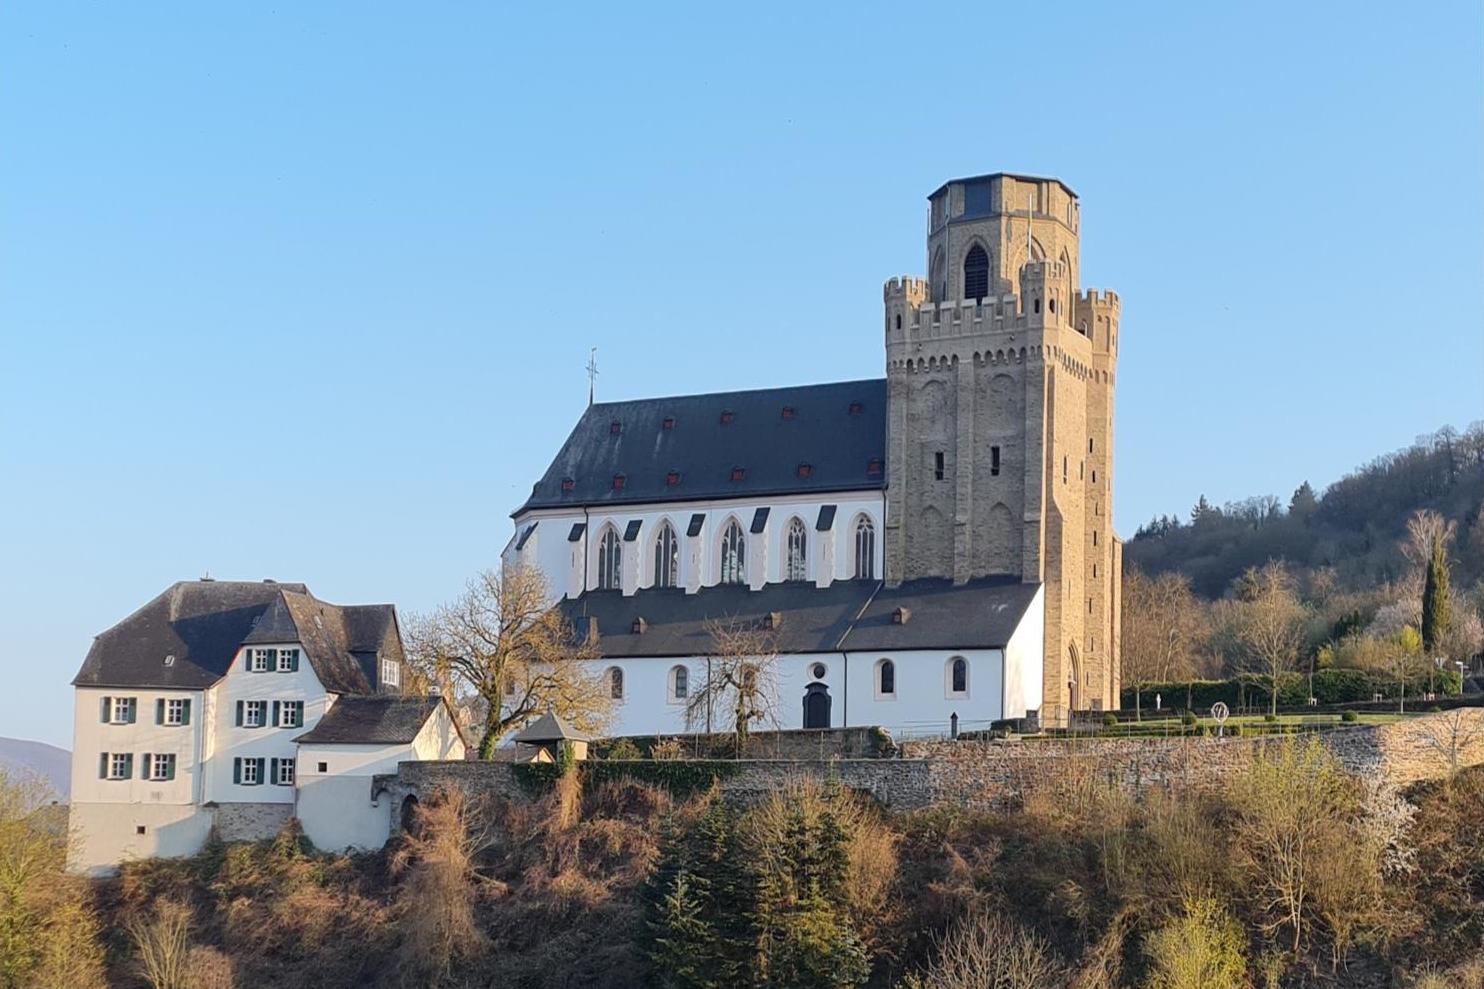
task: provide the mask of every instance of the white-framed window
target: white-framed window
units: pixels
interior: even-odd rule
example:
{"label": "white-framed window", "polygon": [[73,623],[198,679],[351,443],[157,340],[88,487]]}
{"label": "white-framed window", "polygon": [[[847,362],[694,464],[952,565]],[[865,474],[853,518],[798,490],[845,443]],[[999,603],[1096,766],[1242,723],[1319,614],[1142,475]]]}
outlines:
{"label": "white-framed window", "polygon": [[401,665],[393,659],[383,658],[380,663],[381,681],[384,686],[400,688],[401,683],[400,679]]}
{"label": "white-framed window", "polygon": [[150,761],[148,768],[148,778],[152,781],[167,781],[175,779],[176,759],[175,754],[155,754],[148,757]]}
{"label": "white-framed window", "polygon": [[791,581],[802,581],[807,579],[807,530],[803,521],[795,516],[788,525],[786,539],[786,568],[785,579]]}
{"label": "white-framed window", "polygon": [[745,538],[740,525],[735,518],[729,520],[722,534],[720,549],[720,584],[741,584],[745,582],[745,557],[746,553]]}
{"label": "white-framed window", "polygon": [[126,753],[105,753],[104,762],[107,768],[105,777],[110,780],[121,780],[130,778],[132,774],[132,754]]}
{"label": "white-framed window", "polygon": [[163,714],[163,724],[169,726],[180,726],[188,723],[188,699],[165,699]]}
{"label": "white-framed window", "polygon": [[263,700],[252,700],[243,702],[242,727],[252,728],[263,727],[267,722],[266,714],[267,702]]}
{"label": "white-framed window", "polygon": [[283,702],[275,702],[276,714],[276,722],[278,727],[293,728],[302,727],[304,722],[304,701],[285,701]]}
{"label": "white-framed window", "polygon": [[289,786],[294,785],[295,775],[295,758],[282,758],[275,760],[275,774],[274,785]]}
{"label": "white-framed window", "polygon": [[277,649],[276,668],[277,672],[292,672],[297,671],[299,664],[299,658],[300,650],[296,648]]}
{"label": "white-framed window", "polygon": [[857,517],[854,529],[854,576],[858,579],[874,579],[875,532],[873,523],[869,517],[863,514]]}
{"label": "white-framed window", "polygon": [[876,696],[881,699],[895,698],[896,694],[895,672],[895,665],[892,660],[885,658],[876,661],[874,683]]}
{"label": "white-framed window", "polygon": [[622,700],[624,696],[624,679],[623,670],[618,667],[610,667],[607,675],[608,679],[611,699],[618,700]]}
{"label": "white-framed window", "polygon": [[137,706],[136,697],[115,697],[110,700],[108,715],[108,721],[112,724],[129,724],[135,722]]}
{"label": "white-framed window", "polygon": [[236,767],[236,781],[242,785],[260,785],[263,781],[263,760],[259,758],[239,758],[234,760]]}
{"label": "white-framed window", "polygon": [[617,589],[621,587],[622,577],[622,547],[616,530],[609,524],[600,537],[598,551],[598,589]]}
{"label": "white-framed window", "polygon": [[679,554],[679,542],[673,527],[667,519],[662,524],[656,537],[654,558],[655,570],[654,587],[670,588],[678,586]]}
{"label": "white-framed window", "polygon": [[273,664],[276,660],[276,650],[268,648],[254,648],[249,651],[247,668],[249,672],[266,672],[271,669]]}
{"label": "white-framed window", "polygon": [[677,665],[671,668],[668,679],[669,683],[669,700],[673,703],[684,703],[689,695],[689,669],[683,665]]}
{"label": "white-framed window", "polygon": [[945,671],[947,694],[952,697],[967,695],[969,683],[969,670],[967,660],[961,656],[954,656],[949,659]]}

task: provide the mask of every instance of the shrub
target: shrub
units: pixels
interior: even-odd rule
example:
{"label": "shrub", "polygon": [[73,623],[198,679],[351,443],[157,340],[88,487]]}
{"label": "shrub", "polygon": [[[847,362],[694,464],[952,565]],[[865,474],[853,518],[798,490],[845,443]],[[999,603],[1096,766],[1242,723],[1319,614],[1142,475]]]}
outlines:
{"label": "shrub", "polygon": [[1111,713],[1106,713],[1101,720],[1104,727],[1115,727],[1119,724],[1119,720],[1117,716]]}
{"label": "shrub", "polygon": [[978,911],[959,921],[937,944],[936,956],[926,970],[908,980],[902,989],[1041,989],[1061,984],[1065,971],[1046,941],[997,913]]}
{"label": "shrub", "polygon": [[1193,711],[1186,711],[1181,716],[1181,724],[1187,727],[1193,726],[1198,723],[1198,717]]}
{"label": "shrub", "polygon": [[1276,715],[1271,713],[1263,714],[1263,719],[1265,722],[1270,724],[1277,723],[1278,719]]}
{"label": "shrub", "polygon": [[174,900],[159,900],[149,914],[135,914],[126,919],[124,926],[138,953],[137,965],[140,977],[154,989],[191,989],[189,963],[189,935],[191,924],[191,911],[188,905]]}
{"label": "shrub", "polygon": [[603,759],[620,761],[642,759],[643,755],[637,745],[630,738],[620,738],[610,746],[603,755]]}
{"label": "shrub", "polygon": [[684,744],[678,736],[667,739],[660,739],[654,745],[651,751],[651,758],[658,760],[681,760],[684,756]]}
{"label": "shrub", "polygon": [[1241,927],[1219,903],[1206,897],[1187,900],[1180,915],[1146,936],[1144,946],[1150,961],[1149,989],[1239,989],[1246,984],[1245,941]]}
{"label": "shrub", "polygon": [[1348,723],[1356,723],[1359,719],[1357,712],[1350,710],[1345,710],[1341,716],[1341,721]]}

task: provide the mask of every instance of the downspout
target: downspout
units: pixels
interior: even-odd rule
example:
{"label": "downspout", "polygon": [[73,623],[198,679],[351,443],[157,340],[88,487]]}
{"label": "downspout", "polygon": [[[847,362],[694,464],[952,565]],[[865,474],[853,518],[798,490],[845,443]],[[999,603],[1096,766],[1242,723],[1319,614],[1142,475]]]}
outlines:
{"label": "downspout", "polygon": [[842,728],[849,728],[848,713],[849,684],[848,669],[848,652],[842,651],[843,677],[843,695]]}
{"label": "downspout", "polygon": [[582,544],[583,557],[582,562],[582,591],[584,595],[584,614],[586,604],[585,593],[588,589],[587,582],[587,569],[589,560],[588,541],[590,534],[590,518],[588,506],[583,506],[584,522]]}

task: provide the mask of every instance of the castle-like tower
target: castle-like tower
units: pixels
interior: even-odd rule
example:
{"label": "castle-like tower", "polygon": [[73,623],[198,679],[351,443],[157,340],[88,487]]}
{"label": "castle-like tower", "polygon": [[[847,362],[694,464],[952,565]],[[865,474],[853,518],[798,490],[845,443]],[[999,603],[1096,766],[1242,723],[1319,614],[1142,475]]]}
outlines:
{"label": "castle-like tower", "polygon": [[885,570],[888,584],[926,577],[952,578],[956,582],[997,574],[1045,584],[1044,724],[1064,724],[1071,711],[1116,708],[1120,689],[1119,641],[1121,549],[1111,525],[1113,403],[1120,301],[1112,292],[1078,291],[1080,206],[1074,192],[1057,179],[998,174],[948,182],[929,197],[928,279],[893,278],[884,289],[888,388],[888,473]]}

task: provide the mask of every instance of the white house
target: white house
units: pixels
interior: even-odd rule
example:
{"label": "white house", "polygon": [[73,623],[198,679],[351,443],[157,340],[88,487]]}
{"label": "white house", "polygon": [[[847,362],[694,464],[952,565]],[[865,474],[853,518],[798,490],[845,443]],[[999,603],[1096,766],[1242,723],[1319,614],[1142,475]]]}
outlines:
{"label": "white house", "polygon": [[901,735],[987,727],[994,720],[1022,717],[1042,706],[1043,586],[1010,574],[963,581],[921,579],[893,585],[885,580],[886,486],[886,381],[865,381],[590,405],[524,506],[514,514],[515,531],[502,556],[505,566],[534,566],[544,573],[552,600],[597,648],[615,704],[611,735],[677,733],[720,727],[714,718],[686,718],[687,698],[708,675],[708,619],[727,619],[773,628],[780,657],[773,665],[779,728],[882,725]]}
{"label": "white house", "polygon": [[[73,871],[104,872],[131,858],[188,855],[199,850],[214,826],[225,840],[271,837],[289,817],[298,815],[308,831],[340,837],[335,828],[304,818],[318,803],[301,804],[302,743],[340,703],[373,695],[401,695],[406,661],[393,606],[337,606],[316,599],[303,584],[203,581],[179,582],[97,638],[74,681],[75,695],[71,823],[77,836],[68,858]],[[409,750],[424,757],[461,758],[463,743],[429,712],[428,721],[440,724]],[[367,757],[384,760],[388,748],[376,740]],[[370,806],[369,789],[361,803]]]}

